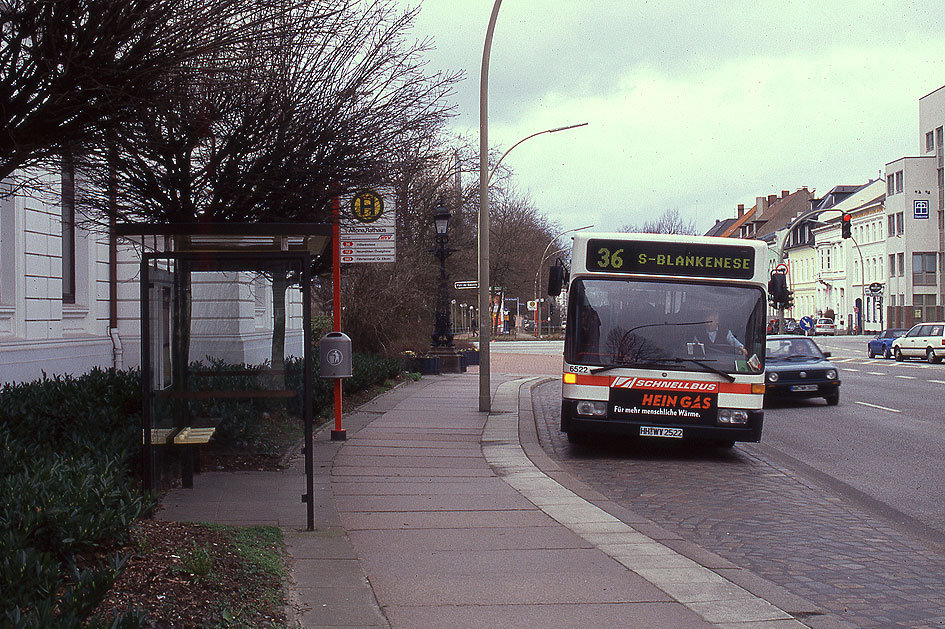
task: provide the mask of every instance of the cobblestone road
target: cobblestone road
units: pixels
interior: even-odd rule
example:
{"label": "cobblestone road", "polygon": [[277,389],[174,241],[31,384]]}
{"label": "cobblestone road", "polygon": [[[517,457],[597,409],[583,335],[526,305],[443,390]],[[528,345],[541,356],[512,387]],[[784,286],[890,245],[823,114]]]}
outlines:
{"label": "cobblestone road", "polygon": [[945,627],[945,551],[904,534],[882,520],[859,509],[846,499],[766,460],[756,446],[740,444],[730,451],[660,443],[617,440],[599,441],[584,447],[572,446],[558,429],[560,410],[560,381],[536,387],[534,401],[539,434],[543,448],[572,474],[611,499],[663,527],[819,605],[847,621],[861,627]]}

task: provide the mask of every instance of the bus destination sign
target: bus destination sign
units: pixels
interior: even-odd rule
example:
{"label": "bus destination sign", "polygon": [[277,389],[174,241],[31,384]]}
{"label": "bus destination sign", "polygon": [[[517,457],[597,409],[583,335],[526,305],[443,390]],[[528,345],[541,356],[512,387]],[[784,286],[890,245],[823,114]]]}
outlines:
{"label": "bus destination sign", "polygon": [[732,279],[751,279],[754,274],[754,248],[746,246],[733,246],[696,243],[600,239],[588,239],[585,267],[590,271],[650,275],[691,276]]}

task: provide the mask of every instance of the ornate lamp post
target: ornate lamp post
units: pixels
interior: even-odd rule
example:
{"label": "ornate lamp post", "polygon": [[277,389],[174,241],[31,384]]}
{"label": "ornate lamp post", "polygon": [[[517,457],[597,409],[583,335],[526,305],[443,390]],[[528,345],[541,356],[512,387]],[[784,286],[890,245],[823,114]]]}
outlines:
{"label": "ornate lamp post", "polygon": [[453,335],[450,317],[450,302],[445,261],[455,250],[447,247],[450,212],[440,200],[434,214],[434,225],[436,233],[436,246],[433,251],[435,256],[439,259],[440,267],[434,328],[432,335],[432,347],[453,347]]}
{"label": "ornate lamp post", "polygon": [[455,350],[453,342],[454,337],[450,313],[451,307],[448,283],[448,276],[445,263],[447,258],[457,250],[447,247],[450,212],[444,205],[441,198],[434,212],[435,246],[432,251],[439,260],[440,266],[434,323],[434,328],[431,336],[432,346],[428,356],[439,358],[439,368],[441,372],[458,373],[462,371],[462,365],[459,353]]}

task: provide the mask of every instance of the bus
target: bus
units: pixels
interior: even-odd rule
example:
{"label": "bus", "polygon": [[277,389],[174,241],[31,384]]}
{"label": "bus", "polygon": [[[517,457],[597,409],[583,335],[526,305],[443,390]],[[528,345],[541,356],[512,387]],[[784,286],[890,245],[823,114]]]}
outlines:
{"label": "bus", "polygon": [[561,427],[571,443],[583,443],[591,433],[618,434],[645,438],[698,440],[729,448],[737,441],[760,442],[763,422],[764,371],[768,261],[768,249],[764,242],[721,238],[656,234],[582,233],[574,235],[570,272],[560,263],[550,270],[548,294],[556,297],[567,283],[567,304],[562,383]]}

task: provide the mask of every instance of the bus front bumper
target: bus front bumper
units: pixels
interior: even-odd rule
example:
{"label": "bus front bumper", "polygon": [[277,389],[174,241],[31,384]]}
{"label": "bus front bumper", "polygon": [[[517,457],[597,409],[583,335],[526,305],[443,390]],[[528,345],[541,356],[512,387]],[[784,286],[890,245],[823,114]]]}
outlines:
{"label": "bus front bumper", "polygon": [[565,432],[591,433],[633,436],[679,438],[686,439],[724,441],[759,442],[761,438],[764,410],[748,410],[748,422],[743,425],[715,425],[675,423],[655,423],[622,419],[596,418],[580,416],[574,413],[574,400],[562,400],[561,430]]}

